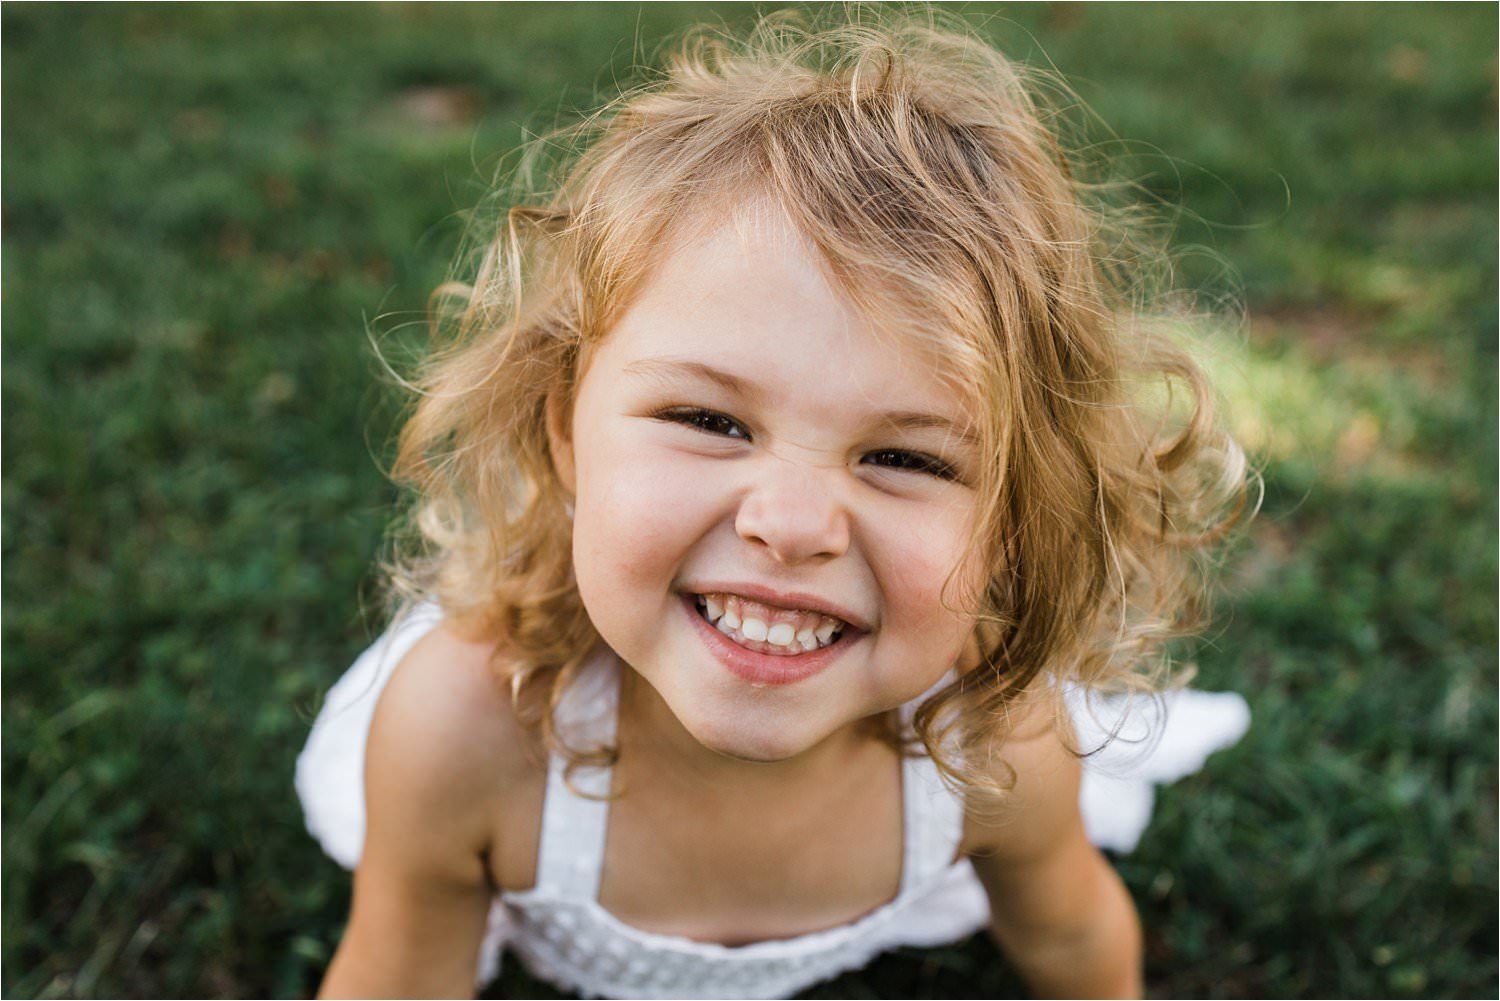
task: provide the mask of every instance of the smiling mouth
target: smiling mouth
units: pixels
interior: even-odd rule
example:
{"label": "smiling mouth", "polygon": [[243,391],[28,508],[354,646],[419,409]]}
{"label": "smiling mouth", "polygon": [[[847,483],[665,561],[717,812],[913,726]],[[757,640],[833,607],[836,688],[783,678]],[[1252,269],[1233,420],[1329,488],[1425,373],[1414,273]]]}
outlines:
{"label": "smiling mouth", "polygon": [[803,612],[787,616],[773,616],[777,621],[769,622],[750,614],[745,614],[737,596],[709,595],[694,595],[693,603],[698,615],[735,644],[747,650],[772,656],[794,657],[824,649],[835,644],[847,629],[847,624],[819,613]]}

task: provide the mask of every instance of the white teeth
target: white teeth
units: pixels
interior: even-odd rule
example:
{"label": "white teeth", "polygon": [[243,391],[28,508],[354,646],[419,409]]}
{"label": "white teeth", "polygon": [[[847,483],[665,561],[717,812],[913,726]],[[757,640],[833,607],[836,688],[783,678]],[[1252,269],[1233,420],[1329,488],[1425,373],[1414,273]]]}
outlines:
{"label": "white teeth", "polygon": [[810,652],[829,645],[843,632],[844,623],[823,617],[822,624],[815,628],[809,625],[798,631],[792,623],[778,622],[773,625],[754,617],[739,618],[735,610],[739,607],[734,595],[712,597],[699,593],[695,602],[705,618],[721,632],[738,643],[752,642],[768,644],[780,648],[790,654]]}
{"label": "white teeth", "polygon": [[766,642],[784,647],[793,645],[795,631],[792,625],[785,623],[778,623],[770,628],[766,637]]}

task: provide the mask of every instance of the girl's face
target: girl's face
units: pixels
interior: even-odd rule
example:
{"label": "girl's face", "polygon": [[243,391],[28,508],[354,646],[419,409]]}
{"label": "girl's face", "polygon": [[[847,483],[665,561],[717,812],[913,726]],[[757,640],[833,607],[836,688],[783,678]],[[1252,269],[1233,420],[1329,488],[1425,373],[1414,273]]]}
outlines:
{"label": "girl's face", "polygon": [[[814,253],[786,221],[762,211],[673,246],[638,298],[594,351],[578,388],[569,441],[555,424],[553,445],[563,483],[574,492],[574,567],[583,602],[601,637],[653,687],[691,735],[708,748],[740,759],[767,761],[790,759],[850,724],[918,697],[957,663],[973,630],[973,619],[944,609],[939,592],[969,540],[976,509],[977,450],[963,439],[971,418],[920,354],[876,333],[826,283]],[[848,623],[828,648],[782,656],[745,623],[731,637],[704,620],[695,598],[702,593],[735,593],[796,610],[820,604]],[[790,624],[810,643],[827,622],[739,604],[739,615]],[[961,609],[981,578],[968,572],[949,597]]]}

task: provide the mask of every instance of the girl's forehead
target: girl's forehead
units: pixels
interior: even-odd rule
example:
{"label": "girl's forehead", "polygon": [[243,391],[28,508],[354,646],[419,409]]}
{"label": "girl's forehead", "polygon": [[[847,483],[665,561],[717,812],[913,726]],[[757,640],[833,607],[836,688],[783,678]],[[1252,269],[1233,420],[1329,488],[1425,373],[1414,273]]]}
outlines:
{"label": "girl's forehead", "polygon": [[662,247],[660,258],[602,343],[616,372],[679,380],[700,379],[745,393],[759,386],[765,395],[800,395],[867,409],[879,406],[893,413],[956,427],[971,424],[971,409],[939,338],[925,337],[880,321],[839,282],[813,244],[780,211],[759,207],[719,216],[712,225],[681,226]]}
{"label": "girl's forehead", "polygon": [[686,318],[718,312],[731,315],[714,317],[722,324],[739,316],[765,318],[767,312],[780,311],[782,323],[769,325],[770,329],[791,328],[794,332],[825,328],[841,331],[838,339],[853,349],[903,357],[910,375],[929,370],[957,374],[951,360],[962,348],[959,332],[945,329],[915,296],[866,275],[841,274],[779,204],[768,196],[757,196],[702,212],[673,225],[658,243],[654,261],[633,297],[633,311],[674,314]]}

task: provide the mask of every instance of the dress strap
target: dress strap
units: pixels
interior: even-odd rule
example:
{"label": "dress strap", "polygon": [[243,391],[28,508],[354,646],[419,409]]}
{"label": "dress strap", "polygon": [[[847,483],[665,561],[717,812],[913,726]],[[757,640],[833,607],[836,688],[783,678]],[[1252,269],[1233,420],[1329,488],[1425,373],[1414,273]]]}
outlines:
{"label": "dress strap", "polygon": [[[932,758],[925,754],[904,758],[902,774],[903,784],[904,847],[900,894],[905,895],[920,888],[951,864],[962,839],[964,815],[963,799],[944,783]],[[952,680],[951,675],[941,680],[922,696],[902,707],[901,718],[903,727],[909,727],[916,710],[926,698],[934,694]]]}
{"label": "dress strap", "polygon": [[944,784],[932,759],[925,755],[905,758],[903,767],[904,831],[903,867],[900,892],[904,894],[919,889],[950,865],[961,841],[963,826],[963,804],[959,797]]}
{"label": "dress strap", "polygon": [[[538,852],[536,890],[575,899],[596,900],[602,868],[612,775],[610,766],[579,766],[572,771],[570,789],[564,756],[554,750],[549,757],[548,776],[544,802]],[[615,739],[620,678],[617,659],[608,646],[601,646],[565,691],[556,709],[556,726],[563,743],[580,751],[612,745]]]}

